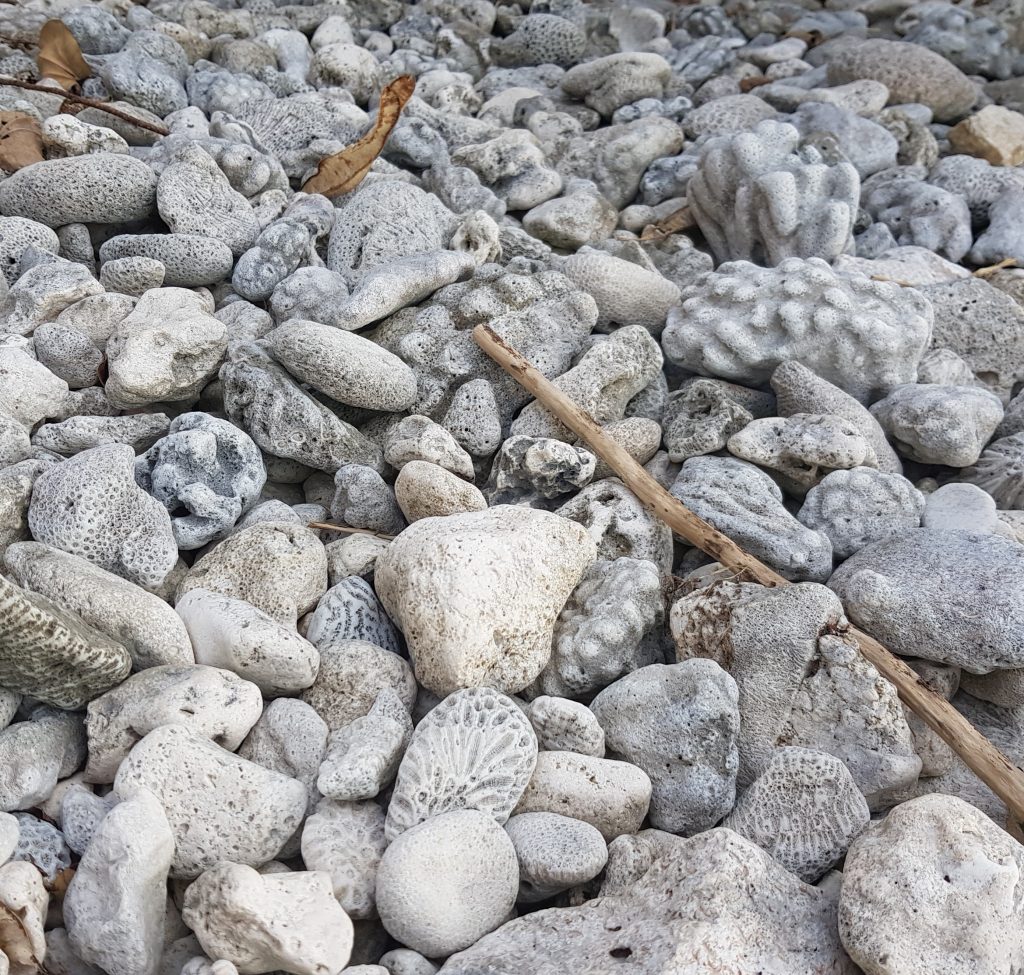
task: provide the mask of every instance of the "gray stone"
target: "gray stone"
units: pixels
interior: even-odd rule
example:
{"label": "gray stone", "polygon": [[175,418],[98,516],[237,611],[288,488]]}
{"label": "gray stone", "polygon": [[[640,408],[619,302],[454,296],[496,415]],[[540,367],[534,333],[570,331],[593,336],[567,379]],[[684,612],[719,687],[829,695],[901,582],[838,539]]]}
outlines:
{"label": "gray stone", "polygon": [[588,823],[551,813],[538,812],[515,815],[506,823],[505,828],[514,845],[519,865],[519,902],[530,903],[545,900],[563,891],[591,880],[600,873],[608,859],[607,845],[600,832]]}

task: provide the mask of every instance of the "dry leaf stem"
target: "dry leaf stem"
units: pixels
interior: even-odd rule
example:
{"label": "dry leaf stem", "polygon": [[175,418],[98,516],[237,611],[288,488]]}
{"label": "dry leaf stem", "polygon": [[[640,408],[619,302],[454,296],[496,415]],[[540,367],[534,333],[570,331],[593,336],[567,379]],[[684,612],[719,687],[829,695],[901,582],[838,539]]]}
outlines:
{"label": "dry leaf stem", "polygon": [[0,85],[41,92],[61,97],[66,100],[102,111],[141,128],[163,136],[170,135],[170,131],[165,127],[153,124],[135,117],[130,114],[114,108],[98,100],[89,98],[51,87],[23,81],[0,75]]}

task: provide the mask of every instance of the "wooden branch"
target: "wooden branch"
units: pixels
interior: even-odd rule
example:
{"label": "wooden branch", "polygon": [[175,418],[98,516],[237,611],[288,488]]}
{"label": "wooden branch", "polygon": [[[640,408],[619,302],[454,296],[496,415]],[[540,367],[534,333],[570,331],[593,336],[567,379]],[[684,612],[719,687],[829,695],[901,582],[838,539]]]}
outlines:
{"label": "wooden branch", "polygon": [[[665,489],[618,444],[605,433],[601,426],[487,325],[477,325],[472,336],[481,349],[536,398],[538,402],[587,443],[588,447],[610,467],[642,503],[679,535],[743,578],[769,586],[789,585],[789,581],[752,556],[709,523],[698,517]],[[863,656],[896,688],[902,701],[948,744],[974,773],[1007,805],[1011,828],[1024,824],[1024,774],[945,699],[932,692],[910,668],[871,636],[851,626],[848,632],[856,642]]]}
{"label": "wooden branch", "polygon": [[351,534],[362,534],[388,541],[393,540],[394,536],[376,532],[371,530],[336,524],[321,522],[309,522],[308,527],[315,529],[327,530]]}
{"label": "wooden branch", "polygon": [[98,100],[74,94],[64,90],[27,82],[4,76],[0,76],[0,86],[7,86],[59,96],[64,100],[97,109],[143,129],[165,136],[170,135],[170,129],[140,119]]}

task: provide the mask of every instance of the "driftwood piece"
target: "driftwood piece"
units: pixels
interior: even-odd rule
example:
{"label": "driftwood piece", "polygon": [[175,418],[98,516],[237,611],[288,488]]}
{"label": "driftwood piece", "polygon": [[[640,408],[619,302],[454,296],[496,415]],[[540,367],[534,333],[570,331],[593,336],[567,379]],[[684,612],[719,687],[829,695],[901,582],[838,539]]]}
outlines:
{"label": "driftwood piece", "polygon": [[[743,578],[769,586],[789,585],[789,581],[739,547],[736,543],[694,513],[670,494],[586,413],[486,324],[476,326],[472,336],[481,349],[589,446],[617,474],[641,502],[676,533]],[[900,699],[950,746],[968,766],[1006,805],[1009,812],[1008,830],[1020,836],[1024,817],[1024,773],[947,701],[931,691],[913,670],[872,637],[851,625],[848,632],[865,658],[897,689]]]}

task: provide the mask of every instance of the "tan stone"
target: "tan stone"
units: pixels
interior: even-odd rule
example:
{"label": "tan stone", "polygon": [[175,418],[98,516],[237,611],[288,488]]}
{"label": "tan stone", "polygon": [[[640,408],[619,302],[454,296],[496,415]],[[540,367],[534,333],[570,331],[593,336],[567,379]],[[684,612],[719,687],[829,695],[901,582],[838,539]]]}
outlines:
{"label": "tan stone", "polygon": [[1017,166],[1024,162],[1024,115],[999,105],[990,105],[954,126],[949,133],[949,142],[954,151],[982,158],[993,165],[1006,166]]}

